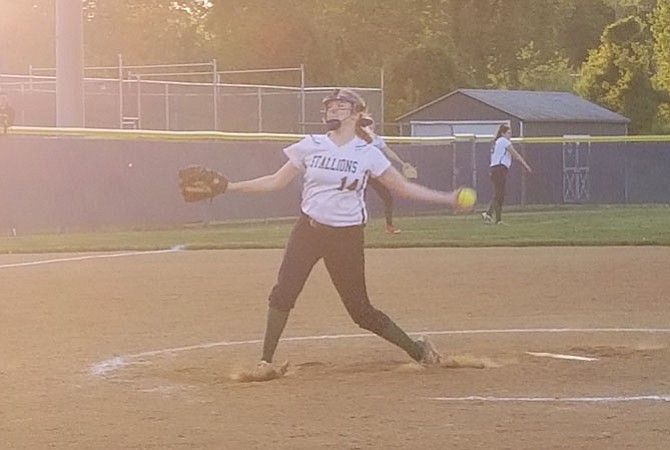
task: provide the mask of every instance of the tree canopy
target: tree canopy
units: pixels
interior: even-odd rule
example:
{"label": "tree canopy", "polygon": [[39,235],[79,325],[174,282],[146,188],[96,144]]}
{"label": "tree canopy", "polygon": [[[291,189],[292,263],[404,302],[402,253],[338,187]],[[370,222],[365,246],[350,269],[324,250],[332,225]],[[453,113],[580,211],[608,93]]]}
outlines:
{"label": "tree canopy", "polygon": [[[670,5],[656,0],[403,0],[342,0],[335,2],[320,0],[245,0],[82,0],[85,17],[84,35],[86,66],[115,65],[119,53],[127,64],[160,64],[202,62],[217,59],[219,70],[236,69],[294,67],[304,63],[308,85],[379,86],[380,72],[384,70],[387,121],[459,87],[573,91],[632,119],[631,130],[643,133],[670,129],[670,110],[667,99],[670,92]],[[55,66],[53,27],[54,0],[2,0],[0,19],[0,72],[24,73],[29,66]],[[286,75],[266,75],[257,82],[284,83]]]}

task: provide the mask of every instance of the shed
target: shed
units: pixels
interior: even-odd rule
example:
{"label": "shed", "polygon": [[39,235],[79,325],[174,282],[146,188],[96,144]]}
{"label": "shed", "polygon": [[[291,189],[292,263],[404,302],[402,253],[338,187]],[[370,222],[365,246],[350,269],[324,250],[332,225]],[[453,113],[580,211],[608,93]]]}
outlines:
{"label": "shed", "polygon": [[568,92],[512,90],[459,89],[426,104],[397,118],[401,135],[422,136],[447,136],[461,133],[494,134],[500,124],[505,123],[511,126],[514,136],[526,137],[577,135],[609,136],[626,135],[630,119]]}

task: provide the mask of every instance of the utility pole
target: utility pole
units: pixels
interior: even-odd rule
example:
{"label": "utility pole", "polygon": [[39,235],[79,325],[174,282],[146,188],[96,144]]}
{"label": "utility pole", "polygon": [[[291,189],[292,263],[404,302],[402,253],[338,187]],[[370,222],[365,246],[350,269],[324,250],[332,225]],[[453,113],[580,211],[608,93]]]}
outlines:
{"label": "utility pole", "polygon": [[56,127],[84,127],[84,101],[83,86],[84,80],[83,57],[83,23],[82,0],[55,0],[56,64]]}

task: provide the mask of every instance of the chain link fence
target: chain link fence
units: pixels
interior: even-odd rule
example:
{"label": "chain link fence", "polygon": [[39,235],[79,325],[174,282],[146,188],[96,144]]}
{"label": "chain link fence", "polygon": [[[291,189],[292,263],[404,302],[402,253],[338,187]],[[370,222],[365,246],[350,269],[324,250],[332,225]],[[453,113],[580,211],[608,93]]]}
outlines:
{"label": "chain link fence", "polygon": [[[311,133],[323,130],[321,122],[321,101],[334,87],[305,87],[303,68],[265,69],[238,71],[217,71],[216,62],[178,65],[123,66],[120,59],[118,67],[95,67],[86,69],[87,73],[95,72],[98,76],[84,78],[84,127],[89,128],[125,128],[174,131],[203,130],[235,132],[293,133]],[[17,112],[16,125],[35,126],[56,126],[56,78],[52,69],[31,69],[27,75],[0,74],[0,89],[9,93],[10,101]],[[297,72],[300,76],[300,83],[293,85],[222,83],[224,77],[234,74],[239,78],[274,72]],[[383,86],[379,88],[352,87],[368,101],[371,114],[383,123]]]}

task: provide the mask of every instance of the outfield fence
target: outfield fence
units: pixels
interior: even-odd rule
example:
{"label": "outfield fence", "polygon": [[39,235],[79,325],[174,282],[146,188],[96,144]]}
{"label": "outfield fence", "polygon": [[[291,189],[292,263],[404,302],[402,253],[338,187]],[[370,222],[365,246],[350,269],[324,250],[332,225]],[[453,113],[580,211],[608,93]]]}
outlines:
{"label": "outfield fence", "polygon": [[[283,191],[263,195],[233,194],[198,204],[185,204],[179,195],[176,176],[178,168],[196,163],[219,169],[236,181],[273,172],[286,161],[281,148],[301,138],[301,134],[197,132],[167,132],[142,130],[72,129],[12,127],[7,135],[0,135],[0,230],[94,229],[104,227],[148,227],[177,225],[186,223],[295,216],[299,212],[300,184],[297,180]],[[588,137],[514,139],[515,144],[524,154],[533,169],[533,174],[526,174],[518,163],[513,165],[508,178],[506,205],[670,203],[670,136]],[[417,166],[420,183],[436,189],[449,190],[462,185],[474,186],[478,190],[480,208],[490,199],[492,188],[487,174],[491,137],[463,135],[454,137],[433,137],[427,138],[389,137],[386,142],[405,160]],[[396,215],[418,214],[439,210],[436,206],[396,199]],[[372,215],[381,215],[381,201],[372,193],[367,196]]]}

